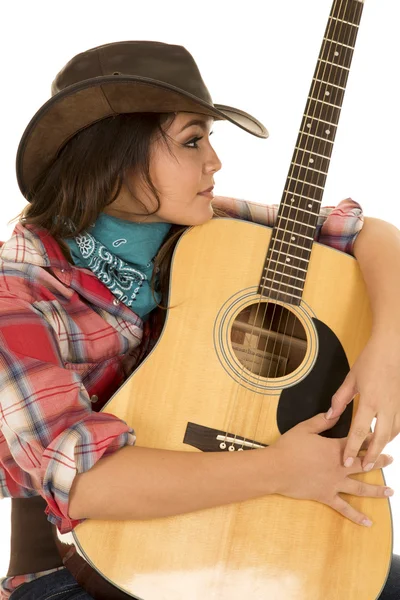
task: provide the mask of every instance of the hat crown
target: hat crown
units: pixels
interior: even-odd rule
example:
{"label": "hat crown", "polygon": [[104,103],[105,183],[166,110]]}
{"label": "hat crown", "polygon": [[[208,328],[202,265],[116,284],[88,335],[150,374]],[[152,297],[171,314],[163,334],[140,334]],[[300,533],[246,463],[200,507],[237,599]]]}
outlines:
{"label": "hat crown", "polygon": [[103,45],[90,49],[75,56],[68,62],[56,76],[51,87],[51,95],[53,96],[72,85],[98,77],[130,77],[130,76],[159,81],[183,90],[207,102],[212,104],[211,96],[202,78],[198,68],[192,56],[183,46],[151,41],[122,41]]}

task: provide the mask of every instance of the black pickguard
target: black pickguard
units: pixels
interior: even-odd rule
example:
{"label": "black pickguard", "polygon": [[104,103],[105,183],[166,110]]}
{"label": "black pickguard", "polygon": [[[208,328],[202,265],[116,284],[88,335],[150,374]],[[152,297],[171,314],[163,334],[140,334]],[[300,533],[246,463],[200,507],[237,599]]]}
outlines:
{"label": "black pickguard", "polygon": [[[321,412],[327,412],[331,405],[331,398],[343,382],[350,368],[345,352],[338,338],[329,327],[317,319],[312,318],[318,333],[319,349],[317,359],[310,374],[296,385],[282,390],[277,411],[277,425],[281,435],[300,422],[308,419]],[[351,401],[333,428],[321,433],[323,437],[335,438],[346,437],[350,429],[353,406],[353,401]]]}

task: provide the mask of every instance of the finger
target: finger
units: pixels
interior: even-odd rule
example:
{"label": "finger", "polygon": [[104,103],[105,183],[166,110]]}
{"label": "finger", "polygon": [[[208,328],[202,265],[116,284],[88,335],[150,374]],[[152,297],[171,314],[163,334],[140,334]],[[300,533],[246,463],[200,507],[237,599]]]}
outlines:
{"label": "finger", "polygon": [[364,471],[368,471],[372,469],[377,459],[387,444],[390,440],[394,415],[392,416],[384,414],[378,414],[375,428],[371,443],[362,461]]}
{"label": "finger", "polygon": [[394,494],[394,490],[387,486],[375,485],[370,484],[348,477],[347,477],[341,486],[340,493],[350,494],[355,496],[377,498],[386,498],[391,496]]}
{"label": "finger", "polygon": [[342,384],[333,396],[331,402],[331,411],[333,412],[328,411],[329,416],[326,418],[334,418],[341,415],[347,406],[351,401],[357,393],[356,379],[351,370],[346,377]]}
{"label": "finger", "polygon": [[347,440],[346,447],[344,451],[343,463],[346,467],[351,466],[352,462],[347,460],[349,459],[354,460],[357,456],[364,441],[371,430],[371,423],[376,414],[374,409],[368,406],[363,405],[359,405],[357,412],[353,420]]}
{"label": "finger", "polygon": [[361,446],[360,451],[367,451],[368,449],[374,434],[373,433],[369,433],[363,442]]}
{"label": "finger", "polygon": [[[348,468],[343,468],[346,475],[358,474],[363,472],[362,461],[362,457],[358,457],[354,460],[354,464]],[[394,461],[393,457],[388,454],[381,454],[376,461],[374,466],[374,470],[381,469],[389,465]]]}
{"label": "finger", "polygon": [[[360,453],[362,451],[367,451],[370,443],[374,434],[373,433],[369,433],[363,442],[360,449]],[[345,438],[341,438],[342,442],[342,446],[343,450],[345,449],[347,440],[347,437],[343,437]]]}
{"label": "finger", "polygon": [[359,525],[370,526],[372,525],[372,521],[368,517],[368,516],[354,509],[351,505],[338,495],[336,495],[333,502],[331,506],[338,512],[350,520]]}

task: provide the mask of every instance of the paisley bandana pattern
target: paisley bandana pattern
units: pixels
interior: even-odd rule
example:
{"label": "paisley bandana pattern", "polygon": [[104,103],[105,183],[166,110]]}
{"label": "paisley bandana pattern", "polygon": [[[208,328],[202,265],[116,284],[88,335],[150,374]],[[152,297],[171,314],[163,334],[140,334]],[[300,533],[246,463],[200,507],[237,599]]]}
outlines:
{"label": "paisley bandana pattern", "polygon": [[129,307],[132,307],[132,303],[136,300],[137,295],[144,282],[148,280],[147,274],[129,265],[120,258],[114,255],[101,244],[90,234],[86,233],[75,238],[83,259],[87,262],[88,268],[97,276],[100,281],[106,285],[119,300]]}
{"label": "paisley bandana pattern", "polygon": [[154,265],[153,260],[168,232],[171,227],[170,223],[136,223],[120,219],[101,213],[92,228],[73,238],[65,240],[71,251],[72,257],[76,266],[90,269],[103,284],[108,287],[118,300],[130,308],[143,319],[156,307],[161,298],[161,294],[155,290],[154,297],[150,286]]}

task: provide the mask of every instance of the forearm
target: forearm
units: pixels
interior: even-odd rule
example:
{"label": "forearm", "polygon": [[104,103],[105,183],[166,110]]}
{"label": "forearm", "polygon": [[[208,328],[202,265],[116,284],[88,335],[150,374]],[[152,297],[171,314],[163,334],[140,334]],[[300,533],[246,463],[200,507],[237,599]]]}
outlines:
{"label": "forearm", "polygon": [[127,446],[108,457],[102,458],[87,472],[76,476],[70,493],[69,516],[74,519],[88,518],[105,519],[142,519],[162,517],[185,513],[263,496],[274,492],[276,483],[277,469],[273,453],[270,448],[231,453],[227,452],[218,453],[182,452]]}
{"label": "forearm", "polygon": [[354,254],[358,261],[368,291],[373,317],[373,331],[384,330],[388,333],[393,332],[400,335],[400,231],[393,225],[385,221],[369,217],[365,217],[364,225],[354,244]]}

